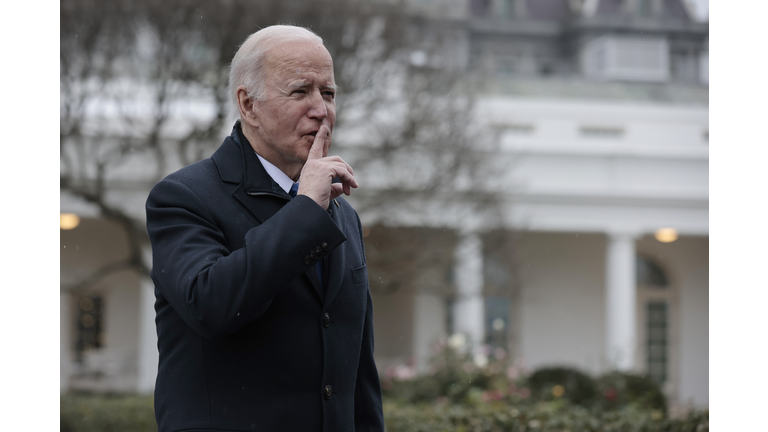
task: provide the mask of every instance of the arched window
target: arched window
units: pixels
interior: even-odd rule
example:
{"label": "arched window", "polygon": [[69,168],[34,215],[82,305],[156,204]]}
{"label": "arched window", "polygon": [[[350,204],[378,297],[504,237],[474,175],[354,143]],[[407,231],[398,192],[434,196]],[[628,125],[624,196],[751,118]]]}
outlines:
{"label": "arched window", "polygon": [[665,289],[669,286],[668,278],[664,272],[656,263],[645,257],[638,255],[636,258],[636,282],[638,286],[642,286]]}

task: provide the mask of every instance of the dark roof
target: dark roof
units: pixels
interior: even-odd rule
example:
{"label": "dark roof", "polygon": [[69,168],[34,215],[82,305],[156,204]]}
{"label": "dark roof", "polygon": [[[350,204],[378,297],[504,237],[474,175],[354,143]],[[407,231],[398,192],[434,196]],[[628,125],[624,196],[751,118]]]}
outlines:
{"label": "dark roof", "polygon": [[[568,0],[525,0],[526,17],[536,20],[562,22],[567,20],[572,14]],[[662,14],[664,18],[679,21],[689,22],[693,20],[683,2],[684,0],[662,0]],[[615,16],[623,14],[626,0],[598,0],[595,16]],[[472,16],[485,17],[492,15],[492,0],[470,0],[469,4]],[[640,0],[648,3],[643,7],[650,8],[653,0]],[[638,4],[638,14],[642,6]],[[507,4],[512,5],[512,1]]]}
{"label": "dark roof", "polygon": [[568,18],[570,14],[570,9],[566,0],[526,0],[527,17],[535,19],[550,21],[562,21]]}
{"label": "dark roof", "polygon": [[673,17],[682,20],[691,21],[693,17],[689,16],[688,11],[682,3],[683,0],[664,0],[664,7],[663,12],[665,16]]}
{"label": "dark roof", "polygon": [[[688,11],[683,3],[684,0],[663,0],[661,13],[664,17],[682,21],[692,21],[694,17],[689,16]],[[623,13],[625,0],[598,0],[598,5],[594,15],[601,16],[619,15]],[[640,0],[649,2],[648,7],[650,7],[650,3],[654,0]]]}
{"label": "dark roof", "polygon": [[606,15],[619,15],[622,11],[622,6],[623,0],[599,0],[597,8],[595,14],[599,16]]}

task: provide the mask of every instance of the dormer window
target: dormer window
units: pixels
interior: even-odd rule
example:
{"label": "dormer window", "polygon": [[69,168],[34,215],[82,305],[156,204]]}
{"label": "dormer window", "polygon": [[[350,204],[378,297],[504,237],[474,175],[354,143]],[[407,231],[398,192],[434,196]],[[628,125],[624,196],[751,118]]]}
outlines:
{"label": "dormer window", "polygon": [[595,39],[587,43],[583,48],[581,58],[583,71],[586,76],[601,79],[635,81],[663,82],[669,80],[669,47],[666,38],[650,37],[635,37],[612,35],[607,35]]}

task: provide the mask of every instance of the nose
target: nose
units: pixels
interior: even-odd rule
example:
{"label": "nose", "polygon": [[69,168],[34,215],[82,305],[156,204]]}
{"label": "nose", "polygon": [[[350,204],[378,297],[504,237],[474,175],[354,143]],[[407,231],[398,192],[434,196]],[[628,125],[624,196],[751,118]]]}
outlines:
{"label": "nose", "polygon": [[318,90],[314,90],[308,100],[309,108],[307,114],[308,117],[313,119],[324,120],[328,114],[328,110],[325,101],[322,96],[321,92]]}

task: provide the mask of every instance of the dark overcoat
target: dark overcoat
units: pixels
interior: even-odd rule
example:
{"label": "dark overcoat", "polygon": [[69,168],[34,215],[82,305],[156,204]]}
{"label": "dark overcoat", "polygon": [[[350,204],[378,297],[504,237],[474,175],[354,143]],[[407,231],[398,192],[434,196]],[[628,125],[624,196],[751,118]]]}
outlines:
{"label": "dark overcoat", "polygon": [[[200,161],[171,174],[154,187],[146,203],[147,227],[153,250],[152,278],[155,284],[159,364],[155,393],[155,413],[160,431],[376,431],[384,429],[379,378],[374,361],[373,312],[368,283],[361,224],[356,213],[346,201],[339,197],[325,210],[302,194],[292,199],[270,178],[237,125],[211,158]],[[325,268],[322,286],[314,269],[319,260]]]}

